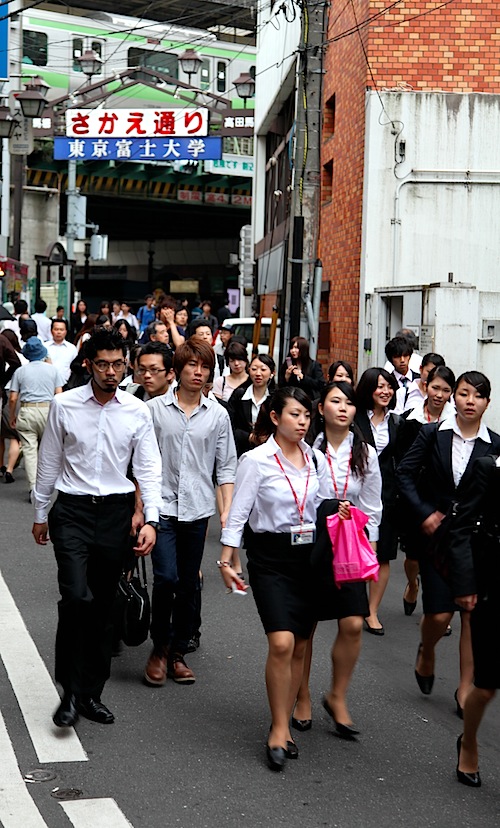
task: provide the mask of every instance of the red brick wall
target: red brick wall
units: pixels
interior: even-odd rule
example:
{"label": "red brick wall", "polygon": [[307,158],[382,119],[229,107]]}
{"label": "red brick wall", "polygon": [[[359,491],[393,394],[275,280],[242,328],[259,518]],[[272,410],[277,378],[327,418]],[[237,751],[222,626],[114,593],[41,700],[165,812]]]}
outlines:
{"label": "red brick wall", "polygon": [[[357,32],[335,40],[340,35],[352,29],[355,24],[353,6],[350,1],[345,7],[331,4],[328,34],[329,45],[325,55],[324,114],[322,149],[322,186],[320,221],[320,256],[323,260],[324,278],[331,281],[329,308],[331,331],[330,359],[344,358],[356,366],[358,353],[359,295],[365,125],[365,89],[374,86]],[[431,11],[440,5],[440,0],[411,0],[401,3],[360,30],[377,88],[395,88],[402,85],[417,90],[500,93],[500,3],[489,0],[455,0],[446,7]],[[357,22],[361,24],[390,6],[391,0],[353,0]],[[335,117],[332,116],[332,99],[335,94]]]}

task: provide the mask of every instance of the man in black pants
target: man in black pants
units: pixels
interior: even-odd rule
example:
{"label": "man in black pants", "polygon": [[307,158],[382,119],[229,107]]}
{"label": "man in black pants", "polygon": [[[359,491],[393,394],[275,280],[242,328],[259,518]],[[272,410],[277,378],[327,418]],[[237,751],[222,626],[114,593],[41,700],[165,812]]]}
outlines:
{"label": "man in black pants", "polygon": [[[55,678],[63,687],[63,699],[52,719],[57,726],[68,727],[75,724],[79,714],[103,724],[113,723],[115,717],[101,701],[101,694],[110,673],[112,630],[112,608],[131,530],[139,529],[135,549],[136,555],[147,555],[154,546],[159,517],[161,478],[161,461],[149,410],[144,403],[117,388],[124,374],[126,349],[123,339],[114,330],[99,330],[85,344],[85,365],[92,378],[88,384],[59,395],[50,409],[48,421],[40,447],[37,479],[33,495],[35,508],[34,539],[41,546],[52,540],[57,563],[60,595],[56,650]],[[131,457],[134,476],[140,485],[144,514],[139,520],[134,511],[134,483],[126,476]],[[55,489],[59,494],[47,518],[50,497]]]}

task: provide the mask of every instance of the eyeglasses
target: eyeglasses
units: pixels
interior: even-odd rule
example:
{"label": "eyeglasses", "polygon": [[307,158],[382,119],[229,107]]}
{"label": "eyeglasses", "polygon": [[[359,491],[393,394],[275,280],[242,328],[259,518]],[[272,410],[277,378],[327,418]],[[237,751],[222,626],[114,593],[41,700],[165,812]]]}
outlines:
{"label": "eyeglasses", "polygon": [[142,367],[138,367],[135,372],[137,375],[142,376],[148,373],[152,376],[157,376],[159,373],[166,372],[167,369],[163,368],[155,368],[157,367],[150,368]]}
{"label": "eyeglasses", "polygon": [[110,362],[103,360],[99,360],[97,361],[91,360],[92,364],[93,364],[99,373],[105,373],[110,367],[116,372],[122,371],[125,367],[125,360],[120,359],[115,361]]}

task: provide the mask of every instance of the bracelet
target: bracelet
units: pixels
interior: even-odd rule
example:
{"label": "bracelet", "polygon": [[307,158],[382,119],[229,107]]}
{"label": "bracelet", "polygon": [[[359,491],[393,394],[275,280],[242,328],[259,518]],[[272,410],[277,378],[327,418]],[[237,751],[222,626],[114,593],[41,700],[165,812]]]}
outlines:
{"label": "bracelet", "polygon": [[216,561],[216,563],[219,568],[225,567],[229,567],[231,566],[231,562],[229,561],[221,561],[220,560]]}

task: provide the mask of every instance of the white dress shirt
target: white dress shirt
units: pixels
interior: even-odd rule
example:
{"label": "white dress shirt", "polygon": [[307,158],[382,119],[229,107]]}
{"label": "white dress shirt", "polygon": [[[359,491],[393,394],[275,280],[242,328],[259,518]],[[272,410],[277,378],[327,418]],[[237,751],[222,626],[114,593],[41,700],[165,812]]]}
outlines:
{"label": "white dress shirt", "polygon": [[252,404],[251,411],[251,419],[252,425],[255,425],[261,407],[263,403],[270,395],[269,388],[266,388],[264,395],[259,399],[261,400],[256,400],[254,393],[254,387],[252,383],[246,390],[241,399],[244,400],[251,400]]}
{"label": "white dress shirt", "polygon": [[297,505],[289,484],[276,459],[277,454],[300,502],[302,504],[309,476],[308,494],[303,515],[303,523],[316,523],[316,511],[320,501],[331,498],[331,485],[325,459],[321,452],[316,451],[317,471],[312,456],[312,450],[303,440],[299,444],[308,461],[300,470],[287,460],[275,439],[272,435],[265,443],[247,452],[240,457],[232,503],[226,525],[221,534],[221,543],[236,548],[240,545],[244,527],[247,520],[253,532],[290,533],[290,527],[301,523]]}
{"label": "white dress shirt", "polygon": [[71,373],[70,365],[78,354],[76,346],[66,340],[58,345],[51,339],[44,343],[52,363],[58,368],[64,383],[67,383]]}
{"label": "white dress shirt", "polygon": [[[427,416],[424,404],[427,398],[422,399],[416,404],[407,417],[407,421],[415,420],[422,424],[430,422]],[[454,416],[456,412],[454,404],[449,401],[447,401],[444,406],[440,417],[437,422],[442,422]]]}
{"label": "white dress shirt", "polygon": [[136,328],[137,332],[141,331],[140,330],[140,324],[137,318],[133,313],[129,313],[126,317],[121,310],[117,316],[115,321],[122,319],[130,324],[131,326]]}
{"label": "white dress shirt", "polygon": [[[336,452],[332,445],[328,443],[329,454],[340,499],[346,499],[366,514],[368,518],[367,528],[370,541],[378,541],[379,531],[383,508],[381,499],[382,481],[378,459],[376,451],[371,445],[367,444],[368,453],[367,464],[364,476],[355,476],[350,468],[347,488],[344,496],[344,490],[354,437],[350,431]],[[337,498],[330,469],[327,461],[327,467],[330,479],[330,498]],[[324,434],[320,433],[314,443],[314,447],[319,447],[324,439]]]}
{"label": "white dress shirt", "polygon": [[[422,361],[422,356],[414,350],[410,358],[409,365],[409,370],[414,372],[419,373]],[[389,373],[394,372],[394,367],[391,361],[387,361],[384,365],[384,369]]]}
{"label": "white dress shirt", "polygon": [[161,476],[161,460],[150,414],[144,402],[118,389],[112,399],[104,405],[96,400],[90,383],[55,396],[50,406],[48,420],[39,449],[37,480],[33,493],[36,523],[46,522],[50,499],[54,490],[73,495],[88,495],[103,496],[133,492],[135,488],[133,481],[126,477],[131,456],[134,475],[140,486],[146,521],[159,519]]}
{"label": "white dress shirt", "polygon": [[426,395],[422,394],[417,379],[409,383],[406,389],[404,387],[400,387],[396,393],[396,404],[394,410],[395,413],[400,414],[405,411],[412,410],[426,399]]}
{"label": "white dress shirt", "polygon": [[51,337],[51,321],[45,314],[41,313],[34,313],[31,315],[31,319],[36,322],[39,336],[43,341],[48,341]]}
{"label": "white dress shirt", "polygon": [[188,418],[180,407],[175,389],[170,388],[166,394],[149,400],[147,404],[151,413],[162,458],[161,516],[177,517],[179,521],[190,522],[211,516],[216,512],[216,503],[213,476],[215,466],[217,485],[234,484],[237,459],[232,429],[228,413],[217,400],[208,398],[202,394],[199,405]]}
{"label": "white dress shirt", "polygon": [[440,430],[453,430],[452,447],[452,465],[455,487],[458,487],[469,461],[474,448],[476,439],[480,438],[487,443],[491,443],[491,439],[486,426],[482,422],[476,435],[471,438],[464,438],[458,425],[456,415],[442,422]]}
{"label": "white dress shirt", "polygon": [[389,435],[389,419],[391,415],[391,411],[387,411],[382,421],[376,425],[373,422],[373,410],[369,410],[367,413],[368,415],[376,449],[379,456],[389,443],[390,436]]}

